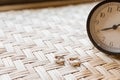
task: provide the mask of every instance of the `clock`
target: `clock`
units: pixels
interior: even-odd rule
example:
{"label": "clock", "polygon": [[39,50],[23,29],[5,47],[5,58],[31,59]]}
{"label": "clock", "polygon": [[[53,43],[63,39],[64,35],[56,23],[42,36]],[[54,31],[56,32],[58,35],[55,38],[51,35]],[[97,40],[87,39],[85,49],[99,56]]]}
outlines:
{"label": "clock", "polygon": [[106,0],[98,4],[93,8],[88,17],[87,22],[87,32],[88,36],[90,39],[90,40],[97,49],[105,53],[109,53],[120,54],[120,0]]}

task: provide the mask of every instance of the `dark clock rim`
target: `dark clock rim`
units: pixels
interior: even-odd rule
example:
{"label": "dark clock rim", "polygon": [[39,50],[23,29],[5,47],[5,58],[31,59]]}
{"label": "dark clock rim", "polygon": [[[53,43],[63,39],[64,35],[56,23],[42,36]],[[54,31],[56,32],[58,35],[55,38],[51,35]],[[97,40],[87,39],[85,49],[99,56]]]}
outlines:
{"label": "dark clock rim", "polygon": [[90,21],[93,14],[100,6],[105,4],[108,3],[112,2],[116,2],[120,3],[120,0],[106,0],[98,4],[93,8],[89,14],[88,18],[87,19],[87,23],[86,27],[88,36],[93,45],[99,50],[105,53],[110,54],[120,54],[120,52],[114,52],[108,51],[104,49],[99,46],[98,45],[93,39],[91,34],[90,31]]}

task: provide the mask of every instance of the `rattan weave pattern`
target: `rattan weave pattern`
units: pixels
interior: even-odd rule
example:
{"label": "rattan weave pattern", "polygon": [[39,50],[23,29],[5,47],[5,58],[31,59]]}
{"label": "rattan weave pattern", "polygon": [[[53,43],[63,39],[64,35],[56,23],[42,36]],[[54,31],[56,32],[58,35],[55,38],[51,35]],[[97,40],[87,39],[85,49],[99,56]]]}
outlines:
{"label": "rattan weave pattern", "polygon": [[[86,21],[88,14],[91,9],[96,3],[94,4],[90,4],[71,6],[62,7],[56,8],[38,9],[22,10],[14,11],[0,12],[0,80],[120,80],[120,62],[119,57],[115,59],[115,56],[107,55],[99,51],[95,48],[93,46],[90,42],[86,33]],[[72,56],[76,56],[80,57],[81,64],[80,67],[73,67],[69,64],[68,59]],[[64,54],[65,56],[65,65],[61,66],[55,63],[55,54]]]}

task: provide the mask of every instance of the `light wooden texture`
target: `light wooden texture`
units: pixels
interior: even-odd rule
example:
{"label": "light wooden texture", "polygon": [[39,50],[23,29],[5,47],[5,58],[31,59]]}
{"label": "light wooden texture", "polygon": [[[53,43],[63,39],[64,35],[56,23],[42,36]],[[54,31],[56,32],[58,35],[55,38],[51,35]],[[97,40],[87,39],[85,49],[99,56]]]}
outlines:
{"label": "light wooden texture", "polygon": [[31,8],[41,8],[50,7],[61,6],[73,4],[78,4],[82,3],[91,2],[100,1],[98,0],[57,0],[59,1],[55,1],[41,2],[32,3],[20,4],[10,5],[6,5],[0,6],[0,11],[14,10],[26,9]]}
{"label": "light wooden texture", "polygon": [[[0,66],[0,80],[120,80],[120,58],[118,55],[118,58],[114,56],[108,55],[105,54],[97,50],[90,42],[86,33],[86,21],[88,14],[92,8],[96,3],[92,4],[86,4],[82,5],[70,6],[56,8],[36,9],[26,10],[14,11],[0,12]],[[72,67],[67,59],[71,57],[72,55],[72,57],[76,56],[80,58],[81,63],[80,67]],[[65,65],[57,65],[55,62],[55,55],[58,54],[63,54],[65,59]]]}

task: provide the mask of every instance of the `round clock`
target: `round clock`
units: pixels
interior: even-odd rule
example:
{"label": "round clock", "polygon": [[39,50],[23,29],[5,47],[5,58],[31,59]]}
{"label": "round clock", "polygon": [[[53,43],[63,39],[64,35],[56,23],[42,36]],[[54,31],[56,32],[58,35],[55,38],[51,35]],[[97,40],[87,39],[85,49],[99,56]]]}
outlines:
{"label": "round clock", "polygon": [[120,0],[106,0],[102,2],[95,6],[90,13],[87,20],[87,32],[90,39],[94,46],[101,51],[105,53],[115,53],[119,54],[120,52]]}

